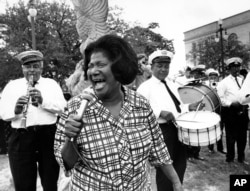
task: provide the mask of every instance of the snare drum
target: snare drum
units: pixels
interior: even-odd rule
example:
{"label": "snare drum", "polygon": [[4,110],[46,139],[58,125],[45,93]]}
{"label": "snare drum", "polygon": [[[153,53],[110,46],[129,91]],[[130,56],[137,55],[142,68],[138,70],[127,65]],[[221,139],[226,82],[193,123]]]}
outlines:
{"label": "snare drum", "polygon": [[220,120],[220,116],[217,114],[213,112],[209,111],[192,111],[194,112],[189,112],[181,114],[180,116],[176,118],[176,120],[178,131],[178,137],[181,142],[187,145],[196,146],[207,146],[216,143],[221,137],[221,129],[219,125]]}

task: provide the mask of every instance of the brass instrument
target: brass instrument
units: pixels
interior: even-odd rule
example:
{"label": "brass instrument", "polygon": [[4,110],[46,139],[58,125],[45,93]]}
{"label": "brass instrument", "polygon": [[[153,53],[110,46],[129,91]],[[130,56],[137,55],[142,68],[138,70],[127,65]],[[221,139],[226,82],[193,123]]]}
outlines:
{"label": "brass instrument", "polygon": [[216,89],[218,84],[219,83],[215,80],[213,80],[209,79],[209,87],[213,89]]}
{"label": "brass instrument", "polygon": [[27,113],[28,111],[29,105],[31,101],[31,98],[30,93],[29,93],[31,88],[34,87],[34,77],[32,74],[29,78],[28,82],[28,86],[26,95],[28,96],[28,101],[26,105],[24,106],[23,115],[21,119],[21,128],[26,128]]}

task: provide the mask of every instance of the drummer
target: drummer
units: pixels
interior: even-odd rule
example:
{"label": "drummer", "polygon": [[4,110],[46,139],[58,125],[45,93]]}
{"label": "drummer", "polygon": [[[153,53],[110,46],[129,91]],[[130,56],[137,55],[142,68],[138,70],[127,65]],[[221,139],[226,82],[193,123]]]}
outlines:
{"label": "drummer", "polygon": [[[178,134],[175,121],[176,117],[181,114],[181,112],[196,110],[196,109],[200,103],[200,110],[205,106],[200,101],[195,103],[189,104],[184,104],[180,103],[180,98],[178,92],[178,84],[167,78],[169,73],[170,65],[173,57],[173,53],[169,51],[165,50],[157,50],[151,54],[148,61],[151,66],[152,73],[152,77],[140,85],[137,91],[147,98],[149,101],[158,121],[164,137],[164,140],[168,148],[170,156],[173,161],[173,165],[179,177],[181,182],[183,182],[184,175],[186,168],[186,158],[187,160],[186,151],[186,146],[178,140]],[[164,177],[164,173],[158,168],[156,168],[156,179],[157,187],[158,191],[172,190],[172,186],[170,181]]]}

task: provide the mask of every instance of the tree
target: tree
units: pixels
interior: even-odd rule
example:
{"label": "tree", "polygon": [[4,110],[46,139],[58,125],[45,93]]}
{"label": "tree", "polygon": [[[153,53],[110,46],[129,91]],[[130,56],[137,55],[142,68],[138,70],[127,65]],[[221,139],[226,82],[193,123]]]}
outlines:
{"label": "tree", "polygon": [[[56,80],[62,85],[64,81],[75,69],[76,64],[82,59],[82,56],[79,49],[81,42],[75,26],[76,22],[76,18],[74,10],[64,3],[56,3],[58,2],[49,3],[45,1],[40,1],[35,7],[38,13],[35,21],[36,41],[37,49],[39,50],[45,55],[44,70],[43,76],[54,78]],[[19,0],[17,4],[12,7],[7,7],[5,14],[0,15],[0,23],[4,26],[6,30],[0,31],[0,37],[6,42],[6,46],[0,48],[1,57],[0,60],[0,87],[3,87],[9,80],[18,78],[23,75],[20,71],[20,66],[14,58],[14,55],[22,51],[32,49],[31,26],[27,18],[28,14],[28,7],[25,5],[23,0]],[[160,27],[158,23],[150,23],[148,27],[144,28],[135,23],[132,26],[121,18],[122,9],[116,6],[117,7],[110,7],[110,9],[107,23],[111,30],[112,31],[129,41],[137,53],[144,53],[148,54],[157,48],[162,48],[170,50],[174,52],[173,44],[172,40],[168,40],[159,34],[152,32],[156,27]]]}
{"label": "tree", "polygon": [[[218,70],[221,71],[221,48],[219,43],[215,42],[215,40],[213,36],[209,36],[211,37],[202,38],[197,42],[192,44],[192,48],[190,52],[186,55],[186,58],[195,65],[200,64],[202,64],[206,66],[206,68],[213,68]],[[230,57],[239,57],[243,59],[243,65],[242,63],[243,68],[248,68],[248,62],[250,55],[250,49],[249,45],[246,45],[241,42],[236,38],[230,38],[230,36],[227,40],[223,39],[224,55],[224,60],[225,60]]]}
{"label": "tree", "polygon": [[122,13],[123,9],[116,6],[117,7],[110,8],[108,19],[108,26],[109,24],[111,30],[118,34],[128,41],[134,49],[136,53],[144,53],[147,55],[151,54],[154,50],[158,48],[161,49],[166,49],[170,51],[174,52],[173,40],[169,40],[165,38],[161,35],[154,32],[153,29],[159,27],[159,24],[154,22],[150,23],[149,23],[148,27],[141,27],[139,23],[133,23],[133,26],[130,25],[122,19],[121,18]]}
{"label": "tree", "polygon": [[[39,49],[45,56],[46,54],[44,65],[44,76],[56,78],[60,83],[64,80],[65,76],[69,76],[73,71],[77,62],[82,58],[79,49],[80,43],[76,29],[75,24],[76,17],[73,10],[67,5],[63,3],[59,3],[55,2],[51,3],[45,2],[40,2],[36,7],[38,14],[35,21],[36,41],[38,51]],[[0,72],[0,77],[9,80],[20,76],[16,72],[19,66],[11,63],[16,63],[15,59],[6,59],[22,51],[31,49],[32,45],[31,36],[31,26],[27,18],[28,14],[28,9],[22,0],[20,0],[17,4],[12,7],[8,7],[5,14],[0,15],[0,23],[7,25],[7,30],[3,31],[6,44],[6,46],[1,48],[1,57],[0,64],[1,68],[8,68],[12,65],[12,70],[8,70],[7,75],[2,69]]]}

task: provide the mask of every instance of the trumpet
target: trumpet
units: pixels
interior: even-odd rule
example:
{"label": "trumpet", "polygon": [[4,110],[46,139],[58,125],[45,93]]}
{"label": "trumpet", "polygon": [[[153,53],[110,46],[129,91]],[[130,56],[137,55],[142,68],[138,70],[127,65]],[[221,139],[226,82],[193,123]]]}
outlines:
{"label": "trumpet", "polygon": [[209,82],[209,86],[214,89],[217,87],[218,82],[214,81],[215,80],[210,80]]}
{"label": "trumpet", "polygon": [[30,93],[29,93],[32,87],[34,87],[34,77],[32,74],[29,78],[28,82],[28,86],[26,94],[28,96],[28,100],[27,103],[24,107],[23,114],[21,120],[21,128],[26,128],[27,114],[30,102],[31,102],[31,98]]}

